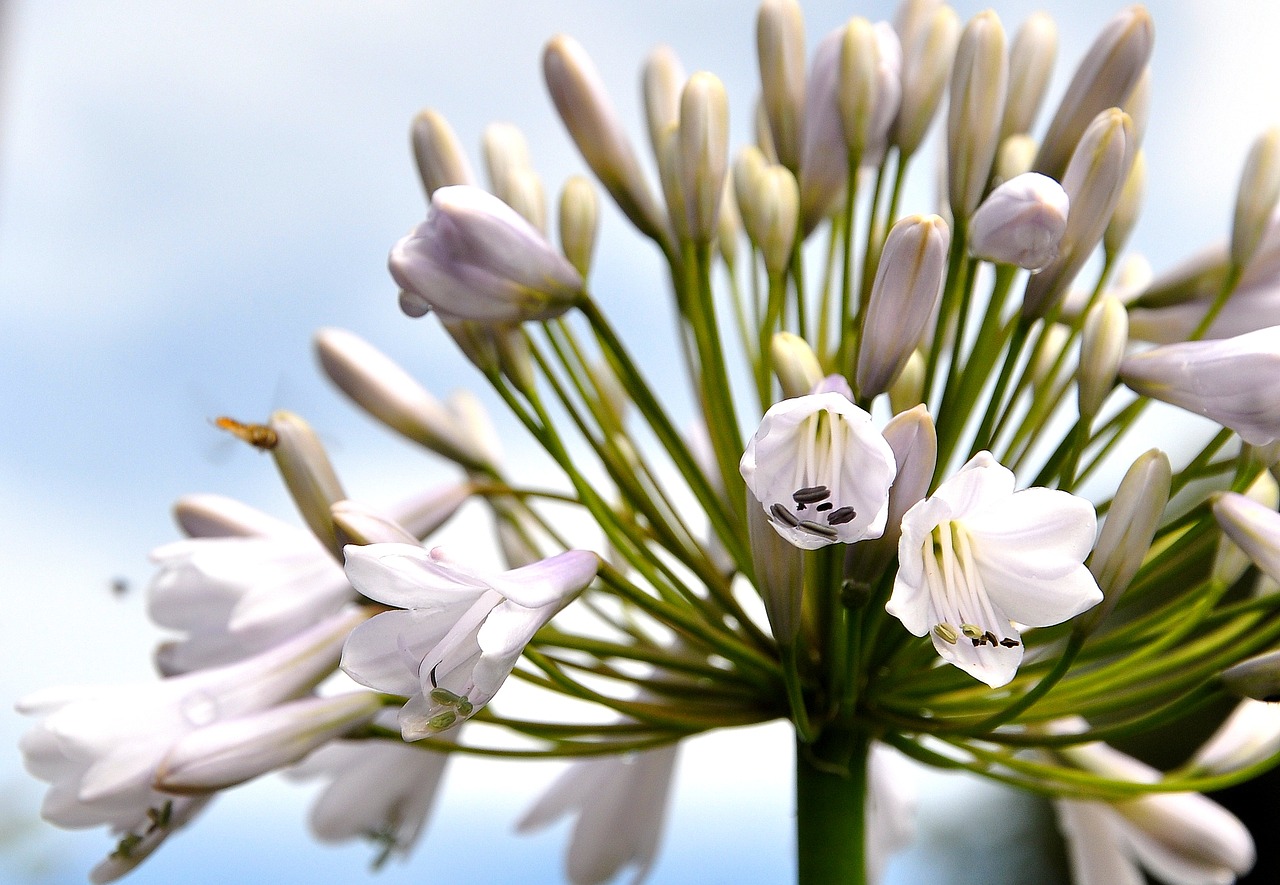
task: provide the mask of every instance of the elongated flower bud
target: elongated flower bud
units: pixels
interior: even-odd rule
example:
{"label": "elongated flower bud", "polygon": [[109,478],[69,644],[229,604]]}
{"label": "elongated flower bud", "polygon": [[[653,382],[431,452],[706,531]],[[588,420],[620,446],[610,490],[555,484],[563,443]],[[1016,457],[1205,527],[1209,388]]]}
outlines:
{"label": "elongated flower bud", "polygon": [[989,10],[974,17],[966,27],[960,38],[951,75],[947,135],[948,153],[949,197],[953,218],[967,220],[981,201],[999,142],[1001,116],[1004,107],[1008,73],[1004,30],[996,14]]}
{"label": "elongated flower bud", "polygon": [[540,178],[534,170],[524,135],[515,125],[503,123],[494,123],[487,127],[483,139],[483,151],[492,193],[519,213],[542,234],[546,234],[546,215],[545,194]]}
{"label": "elongated flower bud", "polygon": [[1028,281],[1021,312],[1026,319],[1044,316],[1060,299],[1101,238],[1123,191],[1137,151],[1130,119],[1122,111],[1113,108],[1099,115],[1081,138],[1062,183],[1071,204],[1067,227],[1059,246],[1058,257]]}
{"label": "elongated flower bud", "polygon": [[401,305],[413,317],[434,309],[445,318],[490,323],[512,323],[556,317],[565,312],[583,293],[584,283],[578,272],[529,222],[495,196],[472,186],[441,187],[433,196],[430,217],[394,246],[388,262],[392,276],[402,288]]}
{"label": "elongated flower bud", "polygon": [[1083,328],[1077,381],[1079,410],[1082,421],[1092,422],[1115,383],[1116,374],[1123,357],[1128,338],[1127,314],[1123,305],[1114,296],[1104,295],[1087,314]]}
{"label": "elongated flower bud", "polygon": [[677,238],[682,241],[689,239],[688,220],[683,189],[680,149],[679,124],[672,124],[660,138],[657,147],[657,162],[661,187],[667,208],[669,222]]}
{"label": "elongated flower bud", "polygon": [[1231,261],[1238,268],[1244,268],[1257,252],[1280,197],[1280,128],[1273,127],[1258,137],[1251,148],[1241,178],[1236,201],[1230,248]]}
{"label": "elongated flower bud", "polygon": [[366,725],[383,706],[379,696],[371,692],[355,692],[332,697],[312,698],[288,703],[256,714],[219,722],[195,730],[177,742],[161,761],[155,777],[155,786],[163,791],[180,794],[207,792],[227,788],[295,763],[320,746]]}
{"label": "elongated flower bud", "polygon": [[1084,133],[1098,114],[1109,108],[1122,106],[1143,74],[1149,61],[1154,43],[1154,26],[1150,15],[1144,7],[1136,4],[1123,11],[1108,23],[1083,58],[1064,94],[1063,98],[1044,138],[1034,169],[1053,178],[1061,178]]}
{"label": "elongated flower bud", "polygon": [[774,333],[771,342],[771,351],[774,368],[782,389],[784,398],[791,398],[809,394],[824,377],[822,369],[817,357],[810,345],[801,337],[793,333],[783,331]]}
{"label": "elongated flower bud", "polygon": [[1029,172],[1033,163],[1037,144],[1027,135],[1012,135],[1002,141],[998,150],[993,170],[993,185],[996,187],[1018,176]]}
{"label": "elongated flower bud", "polygon": [[1024,173],[1005,182],[991,192],[970,219],[969,248],[975,257],[999,263],[1014,265],[1034,271],[1041,269],[1057,257],[1059,245],[1067,227],[1069,201],[1065,190],[1055,181],[1037,173]]}
{"label": "elongated flower bud", "polygon": [[803,13],[797,0],[764,0],[759,8],[756,25],[757,52],[762,90],[763,105],[779,162],[793,170],[797,169],[800,153],[800,142],[805,104],[805,43]]}
{"label": "elongated flower bud", "polygon": [[271,451],[284,483],[300,513],[315,536],[337,556],[340,552],[330,513],[331,506],[338,501],[347,498],[319,439],[306,421],[294,414],[278,410],[271,416],[270,425],[277,435],[278,443]]}
{"label": "elongated flower bud", "polygon": [[385,516],[380,512],[354,501],[339,501],[331,509],[331,515],[340,541],[344,547],[350,543],[359,546],[375,543],[417,543],[419,539],[407,530]]}
{"label": "elongated flower bud", "polygon": [[[1280,514],[1277,510],[1276,482],[1264,474],[1261,489],[1251,489],[1248,495],[1230,492],[1221,494],[1213,502],[1214,515],[1226,536],[1254,563],[1266,574],[1274,579],[1280,579]],[[1215,567],[1215,575],[1232,582],[1243,572],[1243,568],[1228,569]]]}
{"label": "elongated flower bud", "polygon": [[724,262],[732,274],[737,266],[739,240],[742,235],[744,228],[735,193],[733,177],[726,176],[717,225],[716,246]]}
{"label": "elongated flower bud", "polygon": [[750,211],[744,214],[744,222],[749,236],[761,254],[769,275],[776,276],[784,273],[789,264],[797,230],[799,207],[799,193],[795,178],[789,170],[780,165],[770,165],[758,171],[751,179],[748,191],[740,196],[740,200],[751,205]]}
{"label": "elongated flower bud", "polygon": [[1119,374],[1124,383],[1140,394],[1204,415],[1239,434],[1245,441],[1254,445],[1264,445],[1280,437],[1280,325],[1221,340],[1184,342],[1157,347],[1130,357],[1122,363]]}
{"label": "elongated flower bud", "polygon": [[1167,454],[1157,449],[1151,449],[1133,462],[1119,486],[1087,564],[1103,594],[1103,601],[1094,609],[1080,616],[1074,628],[1077,632],[1089,633],[1108,616],[1141,567],[1161,520],[1171,487],[1171,467]]}
{"label": "elongated flower bud", "polygon": [[1221,674],[1221,679],[1226,688],[1240,697],[1269,702],[1280,702],[1280,649],[1250,658],[1229,668]]}
{"label": "elongated flower bud", "polygon": [[624,213],[641,232],[660,242],[667,238],[663,214],[645,180],[630,142],[609,99],[597,69],[579,42],[565,35],[558,35],[548,42],[543,55],[543,71],[548,90],[560,116],[584,159]]}
{"label": "elongated flower bud", "polygon": [[950,232],[942,217],[914,215],[900,220],[891,228],[880,257],[864,323],[857,362],[856,383],[860,396],[868,399],[888,389],[901,371],[918,343],[937,306],[946,269]]}
{"label": "elongated flower bud", "polygon": [[584,279],[588,276],[590,268],[599,226],[599,201],[594,187],[589,179],[584,176],[572,176],[564,183],[559,202],[559,235],[562,250],[569,261]]}
{"label": "elongated flower bud", "polygon": [[875,111],[877,95],[877,80],[880,58],[875,32],[871,23],[866,18],[854,17],[842,29],[836,94],[846,147],[849,154],[861,160],[871,135],[871,125]]}
{"label": "elongated flower bud", "polygon": [[804,564],[802,550],[782,537],[773,527],[764,510],[749,503],[747,509],[749,537],[757,588],[761,595],[772,632],[778,642],[785,645],[796,638],[800,629],[804,582]]}
{"label": "elongated flower bud", "polygon": [[475,180],[464,151],[454,131],[442,115],[431,109],[424,109],[415,117],[411,129],[411,141],[416,164],[428,199],[441,187],[463,184],[474,184]]}
{"label": "elongated flower bud", "polygon": [[910,355],[904,368],[888,390],[891,411],[898,414],[922,403],[924,380],[927,366],[924,356],[917,348]]}
{"label": "elongated flower bud", "polygon": [[954,10],[944,5],[933,11],[909,43],[903,36],[902,94],[900,110],[894,128],[893,141],[904,157],[909,157],[918,149],[935,114],[950,72],[960,31],[958,18]]}
{"label": "elongated flower bud", "polygon": [[1016,33],[1010,48],[1009,59],[1008,90],[1000,129],[1001,139],[1029,132],[1043,100],[1057,54],[1057,26],[1048,14],[1038,11],[1024,21]]}
{"label": "elongated flower bud", "polygon": [[711,73],[698,72],[691,77],[682,94],[678,135],[681,181],[681,189],[684,196],[687,227],[691,239],[700,243],[710,242],[716,234],[718,213],[728,164],[728,96],[721,81]]}
{"label": "elongated flower bud", "polygon": [[1145,154],[1140,148],[1136,154],[1130,172],[1122,189],[1120,197],[1104,232],[1103,239],[1104,250],[1108,258],[1114,258],[1121,253],[1138,220],[1145,190],[1146,174]]}
{"label": "elongated flower bud", "polygon": [[662,133],[669,127],[679,122],[681,95],[686,79],[685,71],[673,49],[665,44],[654,48],[646,60],[642,73],[642,93],[647,124],[651,146],[656,154]]}
{"label": "elongated flower bud", "polygon": [[314,339],[316,354],[325,373],[353,402],[379,421],[411,440],[471,470],[490,471],[496,466],[498,456],[490,444],[483,426],[479,435],[471,432],[463,422],[390,358],[355,334],[342,329],[320,329]]}

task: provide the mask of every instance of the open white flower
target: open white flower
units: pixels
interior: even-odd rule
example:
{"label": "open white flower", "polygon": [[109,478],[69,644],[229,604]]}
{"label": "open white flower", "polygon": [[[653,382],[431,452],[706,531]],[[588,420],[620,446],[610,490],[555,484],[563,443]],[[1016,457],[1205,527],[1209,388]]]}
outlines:
{"label": "open white flower", "polygon": [[591,551],[573,550],[500,574],[483,574],[451,561],[445,551],[406,544],[374,544],[345,547],[347,577],[368,598],[402,610],[379,614],[353,632],[344,649],[341,666],[354,680],[377,690],[403,695],[410,698],[398,716],[404,740],[417,740],[446,730],[470,717],[493,697],[536,632],[596,577],[600,559]]}
{"label": "open white flower", "polygon": [[771,406],[741,458],[740,473],[777,532],[797,547],[810,550],[835,543],[851,543],[883,534],[888,511],[888,492],[897,471],[892,449],[872,424],[870,415],[839,392],[828,391],[787,399]]}
{"label": "open white flower", "polygon": [[526,833],[540,829],[567,815],[577,816],[565,858],[566,875],[573,885],[597,885],[610,881],[626,866],[635,866],[634,883],[643,880],[655,860],[664,827],[670,789],[678,753],[678,743],[639,752],[590,758],[572,763],[517,823],[517,832]]}
{"label": "open white flower", "polygon": [[940,656],[994,688],[1006,684],[1014,677],[1024,653],[1018,626],[1046,626],[1063,622],[1100,602],[1103,595],[1083,562],[1094,541],[1097,514],[1087,500],[1055,489],[1033,488],[1015,492],[1015,475],[986,452],[980,452],[929,497],[912,507],[903,517],[899,551],[900,564],[887,610],[917,637],[929,633]]}

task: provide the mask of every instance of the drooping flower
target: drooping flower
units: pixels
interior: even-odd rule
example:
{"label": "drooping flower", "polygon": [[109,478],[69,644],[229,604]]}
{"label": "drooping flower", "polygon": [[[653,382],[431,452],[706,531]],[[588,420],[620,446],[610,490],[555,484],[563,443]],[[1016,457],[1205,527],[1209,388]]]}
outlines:
{"label": "drooping flower", "polygon": [[536,631],[595,579],[600,559],[589,551],[573,550],[500,574],[483,574],[452,561],[444,551],[405,544],[374,544],[346,549],[346,574],[356,589],[371,599],[402,610],[381,613],[353,632],[344,649],[341,666],[354,680],[377,690],[403,695],[410,698],[398,716],[404,740],[417,740],[446,730],[470,717],[494,696]]}
{"label": "drooping flower", "polygon": [[[1060,827],[1066,840],[1073,881],[1080,885],[1141,885],[1145,880],[1142,870],[1149,871],[1158,881],[1188,885],[1229,885],[1254,866],[1255,849],[1248,830],[1231,813],[1199,793],[1160,793],[1118,803],[1055,799]],[[1091,743],[1070,748],[1063,753],[1078,765],[1112,779],[1142,783],[1158,783],[1160,772],[1106,745]]]}
{"label": "drooping flower", "polygon": [[210,725],[257,713],[306,692],[332,671],[347,633],[368,614],[354,609],[331,617],[280,645],[238,663],[139,685],[51,688],[19,700],[17,711],[44,718],[22,738],[21,747],[28,771],[51,784],[42,807],[42,816],[63,827],[80,828],[107,825],[121,838],[119,846],[104,874],[121,875],[155,847],[171,827],[175,810],[186,820],[199,808],[157,790],[153,782],[161,761],[183,737]]}
{"label": "drooping flower", "polygon": [[1160,346],[1129,357],[1122,362],[1119,374],[1125,384],[1140,394],[1201,414],[1238,433],[1244,441],[1254,445],[1264,445],[1280,437],[1280,325],[1220,340],[1184,342]]}
{"label": "drooping flower", "polygon": [[624,867],[635,867],[634,883],[644,879],[656,858],[667,814],[669,792],[678,754],[678,743],[639,752],[588,758],[571,764],[516,824],[517,832],[526,833],[536,831],[567,815],[577,817],[564,860],[566,873],[572,885],[600,885],[613,879]]}
{"label": "drooping flower", "polygon": [[787,399],[773,405],[765,414],[741,459],[740,470],[746,484],[778,533],[798,547],[811,550],[834,543],[849,543],[882,535],[887,518],[888,491],[897,470],[891,448],[872,424],[870,415],[839,392],[823,392]]}
{"label": "drooping flower", "polygon": [[1083,562],[1093,543],[1097,519],[1092,505],[1084,499],[1059,490],[1032,488],[1015,492],[1015,475],[986,452],[980,452],[929,497],[912,507],[903,517],[899,551],[900,565],[886,609],[917,637],[929,633],[941,657],[994,688],[1011,681],[1024,655],[1019,626],[1046,626],[1063,622],[1100,602],[1103,595]]}
{"label": "drooping flower", "polygon": [[407,314],[419,316],[433,309],[447,319],[472,320],[484,323],[512,323],[556,317],[565,312],[583,292],[584,284],[579,272],[521,215],[491,194],[473,186],[457,185],[439,188],[432,196],[430,216],[393,247],[389,260],[390,273],[403,290],[400,303]]}

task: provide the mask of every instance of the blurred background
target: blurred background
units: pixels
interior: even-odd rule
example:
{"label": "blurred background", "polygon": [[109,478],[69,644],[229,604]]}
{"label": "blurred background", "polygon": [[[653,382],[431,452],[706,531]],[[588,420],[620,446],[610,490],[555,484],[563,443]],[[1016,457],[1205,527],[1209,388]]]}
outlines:
{"label": "blurred background", "polygon": [[[734,0],[392,2],[388,0],[164,2],[160,0],[10,0],[0,5],[0,487],[0,587],[5,611],[0,663],[0,875],[5,881],[78,882],[112,846],[104,832],[62,833],[37,820],[42,786],[23,773],[15,742],[26,725],[11,709],[15,698],[49,684],[148,679],[156,633],[143,616],[149,550],[177,536],[167,511],[173,499],[188,492],[220,492],[292,519],[269,459],[219,434],[208,421],[218,414],[259,422],[275,407],[296,410],[319,428],[350,494],[378,503],[454,477],[448,466],[377,427],[328,388],[314,368],[309,337],[321,325],[351,328],[393,356],[438,394],[483,383],[432,324],[402,316],[384,263],[389,246],[424,215],[425,203],[408,151],[408,121],[424,105],[445,113],[477,162],[480,133],[494,119],[520,125],[551,195],[567,175],[585,171],[541,87],[540,50],[560,30],[576,36],[593,56],[638,145],[644,128],[638,102],[638,68],[653,45],[669,42],[690,72],[707,68],[723,78],[733,101],[735,148],[746,142],[756,81],[753,2]],[[1280,120],[1280,5],[1266,0],[1153,0],[1156,40],[1145,215],[1131,243],[1160,269],[1226,236],[1239,169],[1254,135]],[[785,882],[791,868],[791,752],[787,730],[777,725],[690,741],[684,753],[666,842],[651,882]],[[271,780],[232,792],[133,874],[136,883],[365,881],[368,847],[321,848],[305,834],[307,788]],[[516,838],[510,824],[558,769],[552,764],[461,762],[453,768],[426,839],[407,864],[389,864],[377,881],[557,882],[566,828]],[[942,881],[925,870],[959,867],[951,881],[1047,881],[1048,871],[1005,876],[1027,845],[1050,844],[1039,807],[988,786],[927,775],[922,779],[921,842],[890,867],[893,881]],[[611,208],[605,215],[591,288],[656,374],[671,351],[668,298],[658,257]],[[1010,34],[1030,12],[1044,8],[1058,21],[1062,47],[1049,101],[1055,104],[1082,52],[1119,5],[1097,0],[1009,0],[996,8]],[[805,2],[809,46],[852,14],[890,18],[894,3]],[[906,211],[932,211],[932,182],[918,173]],[[508,461],[534,471],[541,462],[508,433]],[[460,540],[476,522],[465,513],[440,538]],[[966,21],[984,4],[954,3]]]}

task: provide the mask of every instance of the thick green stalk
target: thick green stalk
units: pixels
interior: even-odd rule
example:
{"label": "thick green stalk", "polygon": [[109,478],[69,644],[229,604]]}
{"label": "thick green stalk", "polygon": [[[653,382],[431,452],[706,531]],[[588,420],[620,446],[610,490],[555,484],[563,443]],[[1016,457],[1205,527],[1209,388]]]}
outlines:
{"label": "thick green stalk", "polygon": [[810,745],[797,741],[796,751],[798,883],[802,885],[865,885],[867,864],[866,823],[867,771],[869,743],[866,734],[831,724],[824,729],[818,740]]}

